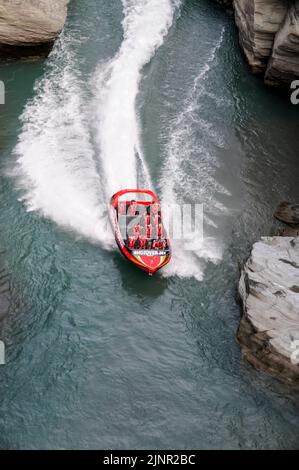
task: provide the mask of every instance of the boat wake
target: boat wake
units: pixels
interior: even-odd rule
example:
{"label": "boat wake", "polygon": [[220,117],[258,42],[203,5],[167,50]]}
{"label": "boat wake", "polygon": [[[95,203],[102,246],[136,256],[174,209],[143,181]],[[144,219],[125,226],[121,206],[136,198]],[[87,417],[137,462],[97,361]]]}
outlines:
{"label": "boat wake", "polygon": [[[15,151],[17,156],[17,167],[14,173],[22,190],[22,199],[29,211],[37,211],[62,226],[74,230],[77,234],[102,243],[107,247],[111,245],[111,231],[107,222],[106,203],[114,192],[126,187],[152,186],[141,146],[136,102],[142,69],[150,60],[163,41],[173,21],[175,11],[180,2],[176,0],[123,0],[123,40],[117,54],[107,62],[99,65],[91,80],[94,93],[92,106],[82,77],[71,46],[74,38],[62,35],[48,61],[48,69],[45,75],[35,86],[35,96],[27,105],[21,118],[22,128]],[[92,108],[94,119],[90,120],[90,108]]]}
{"label": "boat wake", "polygon": [[160,184],[163,205],[168,211],[168,218],[172,219],[179,216],[173,214],[177,204],[185,204],[200,205],[202,209],[202,225],[199,220],[199,228],[194,230],[191,237],[186,240],[173,240],[173,262],[168,265],[164,272],[166,276],[175,274],[184,277],[195,277],[201,281],[207,261],[218,262],[222,257],[222,243],[217,234],[217,215],[225,213],[226,209],[213,195],[218,194],[229,194],[226,188],[217,183],[215,176],[215,172],[218,162],[215,152],[215,147],[221,148],[225,147],[225,140],[218,128],[202,117],[204,109],[204,98],[208,91],[206,85],[210,70],[215,64],[218,52],[223,42],[225,31],[223,27],[219,38],[205,64],[196,77],[183,105],[183,108],[169,127],[169,139],[166,149],[166,156]]}
{"label": "boat wake", "polygon": [[95,86],[95,105],[96,139],[99,150],[105,183],[107,197],[121,189],[140,187],[152,187],[140,140],[140,132],[136,104],[143,68],[151,59],[157,49],[163,44],[164,38],[173,22],[174,14],[179,3],[171,0],[122,0],[124,14],[123,25],[123,41],[119,50],[116,54],[108,63],[100,64],[93,79]]}
{"label": "boat wake", "polygon": [[17,156],[17,166],[14,173],[17,177],[18,184],[22,191],[22,199],[25,203],[28,211],[36,211],[65,228],[71,229],[80,235],[95,240],[100,236],[99,231],[95,231],[101,217],[99,203],[101,196],[101,183],[93,157],[93,150],[90,140],[84,105],[84,97],[82,85],[83,80],[78,71],[75,58],[70,51],[69,43],[72,39],[62,36],[48,61],[48,70],[45,76],[35,86],[35,96],[27,105],[21,118],[22,128],[15,151]]}
{"label": "boat wake", "polygon": [[[73,39],[65,34],[61,36],[48,60],[46,75],[36,83],[34,98],[28,102],[21,118],[22,128],[16,148],[17,164],[14,173],[22,190],[22,198],[28,211],[36,211],[63,227],[73,230],[76,234],[101,243],[108,249],[112,244],[112,236],[105,211],[106,204],[113,193],[124,188],[145,187],[151,189],[152,185],[141,142],[138,113],[136,103],[143,69],[163,43],[180,5],[180,0],[123,0],[123,39],[119,49],[111,59],[98,65],[90,80],[86,83],[72,47]],[[207,202],[211,194],[209,189],[213,179],[214,190],[223,191],[221,187],[216,187],[210,167],[213,155],[209,152],[209,164],[204,156],[208,150],[206,144],[198,151],[195,125],[220,146],[224,143],[210,123],[196,117],[202,88],[222,41],[223,33],[204,69],[196,79],[182,111],[172,125],[165,166],[160,185],[164,204],[168,205],[177,202]],[[215,237],[209,236],[199,245],[195,233],[191,251],[184,252],[180,243],[174,245],[174,259],[167,274],[202,277],[201,259],[218,260],[221,256],[215,247]],[[198,182],[192,177],[195,173],[201,177]],[[200,154],[201,158],[193,159],[196,146],[196,155]],[[197,190],[194,197],[194,186]]]}

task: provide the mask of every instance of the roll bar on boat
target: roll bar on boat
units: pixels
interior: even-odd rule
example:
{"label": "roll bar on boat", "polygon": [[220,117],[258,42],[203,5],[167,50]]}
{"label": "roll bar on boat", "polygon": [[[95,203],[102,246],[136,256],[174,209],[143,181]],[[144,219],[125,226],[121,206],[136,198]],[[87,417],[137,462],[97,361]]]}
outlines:
{"label": "roll bar on boat", "polygon": [[152,191],[151,190],[135,189],[124,189],[114,194],[111,199],[111,203],[114,208],[118,207],[118,202],[120,197],[126,194],[146,194],[152,197],[154,201],[138,201],[138,203],[145,204],[149,204],[157,202],[159,202],[157,195]]}

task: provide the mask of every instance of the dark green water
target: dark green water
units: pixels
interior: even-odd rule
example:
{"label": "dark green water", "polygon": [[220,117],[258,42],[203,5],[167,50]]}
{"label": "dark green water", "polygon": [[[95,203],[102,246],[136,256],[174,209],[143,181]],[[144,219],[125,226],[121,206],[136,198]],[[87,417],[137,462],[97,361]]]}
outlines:
{"label": "dark green water", "polygon": [[[237,260],[246,258],[252,242],[276,229],[271,214],[280,200],[299,198],[298,129],[299,109],[250,74],[240,52],[233,20],[208,0],[173,2],[169,0],[128,1],[126,11],[119,0],[72,0],[66,30],[45,62],[0,64],[0,78],[6,83],[6,105],[0,107],[1,136],[0,231],[1,262],[11,277],[12,309],[1,324],[1,337],[7,345],[7,365],[0,368],[0,447],[10,448],[299,448],[298,395],[245,363],[235,339],[240,313],[234,299],[238,277]],[[144,182],[153,186],[165,202],[204,203],[204,245],[182,255],[176,244],[172,265],[154,278],[147,278],[126,263],[110,245],[99,208],[116,188]]]}

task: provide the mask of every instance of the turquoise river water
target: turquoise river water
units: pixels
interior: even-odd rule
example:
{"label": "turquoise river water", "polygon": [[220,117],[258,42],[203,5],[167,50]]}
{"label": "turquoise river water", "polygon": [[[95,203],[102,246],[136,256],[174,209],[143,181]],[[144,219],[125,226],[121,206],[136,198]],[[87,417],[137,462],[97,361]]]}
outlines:
{"label": "turquoise river water", "polygon": [[[1,324],[0,337],[6,344],[6,365],[0,367],[0,448],[74,448],[194,448],[291,449],[299,447],[299,396],[263,373],[259,373],[244,361],[235,337],[241,312],[235,301],[239,261],[247,258],[253,241],[276,230],[272,212],[281,200],[299,200],[298,142],[299,108],[290,104],[288,98],[264,86],[261,79],[251,75],[241,53],[233,18],[209,0],[73,0],[70,4],[66,27],[47,60],[0,63],[0,78],[6,85],[6,106],[0,106],[0,263],[10,276],[11,308]],[[150,279],[123,260],[110,239],[101,207],[118,188],[145,184],[154,188],[164,203],[204,204],[204,239],[187,251],[176,241],[171,265]]]}

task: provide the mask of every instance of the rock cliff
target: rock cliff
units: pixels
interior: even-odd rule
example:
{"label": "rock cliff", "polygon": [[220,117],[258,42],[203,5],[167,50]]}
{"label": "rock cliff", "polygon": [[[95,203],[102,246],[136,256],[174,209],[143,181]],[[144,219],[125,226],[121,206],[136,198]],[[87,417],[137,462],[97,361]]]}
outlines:
{"label": "rock cliff", "polygon": [[235,0],[234,4],[235,8],[235,19],[239,30],[240,44],[243,49],[249,63],[254,73],[263,73],[266,69],[268,60],[271,55],[275,36],[285,18],[288,8],[288,0]]}
{"label": "rock cliff", "polygon": [[231,0],[216,0],[220,3],[227,7],[229,4],[233,4],[236,22],[239,32],[240,44],[251,68],[254,73],[264,75],[265,83],[274,86],[289,86],[292,81],[299,78],[299,0]]}
{"label": "rock cliff", "polygon": [[243,306],[243,314],[238,333],[238,338],[243,352],[248,361],[256,367],[275,375],[280,379],[299,388],[299,237],[264,237],[255,244],[250,257],[242,271],[239,286],[239,293]]}
{"label": "rock cliff", "polygon": [[299,0],[296,0],[290,7],[285,18],[285,20],[282,26],[276,35],[270,60],[266,71],[265,80],[267,84],[278,86],[283,83],[288,84],[294,79],[299,77]]}
{"label": "rock cliff", "polygon": [[47,51],[63,28],[67,13],[67,6],[68,0],[0,0],[0,53],[7,55],[26,55],[34,53],[38,48]]}

